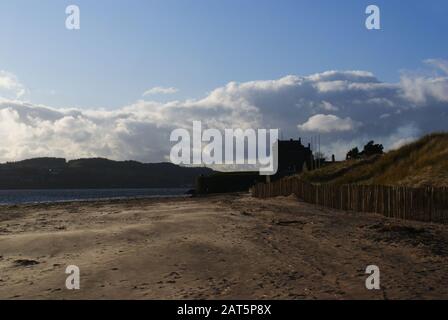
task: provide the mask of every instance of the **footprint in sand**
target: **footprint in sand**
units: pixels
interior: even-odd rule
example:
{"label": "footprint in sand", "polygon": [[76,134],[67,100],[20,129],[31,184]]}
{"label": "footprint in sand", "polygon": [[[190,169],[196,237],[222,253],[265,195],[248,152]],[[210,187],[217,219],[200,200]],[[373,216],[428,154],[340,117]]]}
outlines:
{"label": "footprint in sand", "polygon": [[36,265],[41,263],[35,260],[27,259],[17,259],[19,260],[15,260],[14,263],[17,267],[27,267]]}

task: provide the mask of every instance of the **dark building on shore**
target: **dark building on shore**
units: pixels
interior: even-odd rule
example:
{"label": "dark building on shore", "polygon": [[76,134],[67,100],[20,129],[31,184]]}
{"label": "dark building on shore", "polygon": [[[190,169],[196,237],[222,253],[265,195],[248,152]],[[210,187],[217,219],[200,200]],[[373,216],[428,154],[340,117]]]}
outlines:
{"label": "dark building on shore", "polygon": [[278,141],[278,171],[277,175],[281,175],[282,176],[300,173],[303,171],[311,168],[313,158],[313,154],[310,146],[306,147],[302,144],[301,139],[297,140],[292,139],[283,141],[281,140]]}
{"label": "dark building on shore", "polygon": [[262,176],[257,172],[225,172],[217,173],[207,177],[203,176],[199,177],[197,182],[196,193],[201,194],[226,193],[248,191],[255,183],[264,182],[268,179],[274,181],[285,176],[297,174],[312,168],[313,158],[313,154],[309,144],[306,148],[302,143],[301,139],[297,140],[280,140],[277,142],[278,152],[278,169],[276,174],[272,176]]}

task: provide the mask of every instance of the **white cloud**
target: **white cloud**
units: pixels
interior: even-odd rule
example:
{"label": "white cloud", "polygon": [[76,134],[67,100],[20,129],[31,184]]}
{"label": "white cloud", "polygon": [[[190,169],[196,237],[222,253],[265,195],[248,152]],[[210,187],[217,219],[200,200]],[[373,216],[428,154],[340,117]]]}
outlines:
{"label": "white cloud", "polygon": [[26,92],[26,90],[24,86],[23,86],[15,75],[9,72],[3,71],[0,70],[0,96],[7,97],[5,98],[17,99],[23,96]]}
{"label": "white cloud", "polygon": [[353,131],[361,125],[354,121],[349,117],[342,119],[334,115],[329,115],[319,114],[309,118],[307,122],[298,126],[299,130],[305,131],[323,133],[337,132],[346,131]]}
{"label": "white cloud", "polygon": [[326,110],[327,111],[337,111],[340,109],[329,102],[325,101],[322,101],[322,109]]}
{"label": "white cloud", "polygon": [[441,70],[446,74],[448,75],[448,62],[447,60],[439,59],[428,59],[424,61],[424,62],[437,68]]}
{"label": "white cloud", "polygon": [[174,94],[178,92],[178,89],[173,87],[165,87],[157,86],[159,87],[154,87],[145,91],[143,94],[143,96],[160,95],[165,95]]}
{"label": "white cloud", "polygon": [[40,156],[58,156],[70,159],[84,157],[106,157],[119,160],[132,159],[148,162],[165,161],[171,147],[169,136],[172,129],[180,127],[191,129],[192,121],[201,120],[205,127],[223,128],[281,128],[284,138],[303,136],[304,143],[315,131],[321,134],[322,148],[329,154],[343,155],[355,145],[361,146],[373,139],[388,149],[428,132],[446,130],[448,121],[448,80],[442,76],[432,76],[405,74],[399,83],[387,83],[379,81],[372,73],[363,71],[329,71],[307,76],[291,75],[271,80],[257,80],[243,83],[233,82],[215,89],[205,96],[197,99],[162,102],[140,100],[116,110],[74,109],[62,109],[43,106],[17,101],[17,95],[23,87],[16,78],[7,73],[1,73],[0,96],[0,162]]}
{"label": "white cloud", "polygon": [[426,105],[432,102],[448,102],[448,77],[435,77],[415,76],[403,75],[401,78],[401,88],[402,88],[404,97],[410,101],[418,105]]}

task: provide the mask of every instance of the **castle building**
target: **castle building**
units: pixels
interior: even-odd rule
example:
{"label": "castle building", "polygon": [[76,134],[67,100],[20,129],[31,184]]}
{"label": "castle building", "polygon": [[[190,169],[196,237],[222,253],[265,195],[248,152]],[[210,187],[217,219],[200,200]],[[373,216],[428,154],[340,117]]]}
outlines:
{"label": "castle building", "polygon": [[310,146],[306,147],[303,145],[301,139],[297,140],[290,139],[292,140],[278,140],[278,171],[277,175],[284,176],[299,173],[305,169],[311,169],[313,154]]}

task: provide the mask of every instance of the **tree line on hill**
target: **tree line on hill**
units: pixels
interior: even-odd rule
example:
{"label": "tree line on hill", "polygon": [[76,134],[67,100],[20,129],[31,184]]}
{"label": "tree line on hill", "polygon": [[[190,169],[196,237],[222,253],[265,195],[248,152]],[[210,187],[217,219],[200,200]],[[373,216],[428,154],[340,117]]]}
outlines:
{"label": "tree line on hill", "polygon": [[0,164],[0,189],[52,189],[59,188],[63,189],[90,188],[190,188],[194,186],[199,175],[211,175],[214,171],[208,168],[194,168],[177,166],[170,163],[143,163],[135,161],[115,161],[99,158],[67,161],[61,158],[38,158],[21,161]]}
{"label": "tree line on hill", "polygon": [[347,160],[354,159],[359,159],[364,157],[368,157],[379,154],[384,154],[384,148],[382,144],[375,144],[375,142],[373,141],[369,141],[364,147],[362,152],[359,151],[358,147],[356,147],[352,149],[347,153],[346,158]]}

